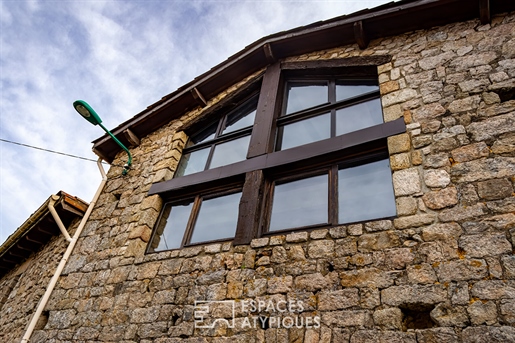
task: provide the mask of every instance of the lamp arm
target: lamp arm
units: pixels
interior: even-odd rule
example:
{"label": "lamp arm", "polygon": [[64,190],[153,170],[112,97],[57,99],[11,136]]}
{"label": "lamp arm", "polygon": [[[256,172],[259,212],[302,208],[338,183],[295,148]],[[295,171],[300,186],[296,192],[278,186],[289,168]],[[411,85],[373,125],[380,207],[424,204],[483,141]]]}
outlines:
{"label": "lamp arm", "polygon": [[121,148],[127,152],[128,156],[128,160],[125,166],[124,165],[123,175],[126,175],[128,171],[128,170],[132,164],[132,156],[129,150],[125,146],[125,145],[118,140],[109,130],[100,123],[97,124],[107,133],[107,134],[111,136],[111,137]]}

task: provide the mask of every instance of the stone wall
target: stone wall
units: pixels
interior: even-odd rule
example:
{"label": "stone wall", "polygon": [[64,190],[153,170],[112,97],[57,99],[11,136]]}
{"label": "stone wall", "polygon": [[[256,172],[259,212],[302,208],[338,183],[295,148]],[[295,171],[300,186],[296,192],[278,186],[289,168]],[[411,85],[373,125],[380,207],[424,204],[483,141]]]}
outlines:
{"label": "stone wall", "polygon": [[[393,62],[378,67],[385,121],[404,117],[408,131],[388,140],[398,214],[398,218],[255,239],[249,245],[233,247],[229,242],[145,255],[144,250],[163,203],[159,196],[147,196],[151,183],[172,178],[186,137],[179,129],[186,123],[202,116],[204,110],[196,110],[143,138],[140,146],[133,148],[134,166],[127,177],[121,177],[121,168],[111,168],[107,185],[47,306],[48,323],[33,334],[33,342],[89,341],[94,342],[397,342],[515,342],[515,258],[513,254],[515,231],[515,14],[493,18],[491,25],[480,25],[478,20],[373,41],[365,51],[355,45],[299,56],[291,60],[309,60],[390,54]],[[195,300],[235,300],[236,305],[251,300],[277,303],[302,302],[303,310],[295,313],[296,318],[319,318],[319,324],[288,329],[261,322],[258,328],[236,325],[232,328],[222,325],[209,329],[195,328]],[[242,308],[236,311],[236,324],[242,324],[248,316],[269,317],[270,311],[246,311]],[[4,305],[2,315],[2,337],[10,341],[20,336],[4,318]],[[253,79],[254,75],[211,101],[208,107]],[[221,310],[218,316],[231,318]]]}

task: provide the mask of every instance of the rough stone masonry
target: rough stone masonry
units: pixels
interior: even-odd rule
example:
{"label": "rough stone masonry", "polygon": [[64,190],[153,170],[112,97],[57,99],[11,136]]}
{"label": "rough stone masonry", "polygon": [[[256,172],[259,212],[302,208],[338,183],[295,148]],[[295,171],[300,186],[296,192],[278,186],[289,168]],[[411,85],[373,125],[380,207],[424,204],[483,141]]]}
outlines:
{"label": "rough stone masonry", "polygon": [[[372,41],[365,51],[353,45],[301,55],[290,60],[312,60],[389,54],[393,61],[377,67],[385,122],[404,117],[408,132],[388,139],[398,218],[255,239],[248,245],[234,247],[230,242],[150,254],[143,253],[163,203],[159,196],[146,196],[152,183],[172,178],[187,137],[179,128],[203,115],[202,108],[191,112],[141,139],[141,145],[133,149],[134,167],[127,178],[120,178],[120,168],[111,167],[107,184],[30,341],[35,342],[198,342],[277,342],[334,343],[389,342],[419,343],[440,342],[515,342],[515,258],[512,252],[515,236],[515,14],[493,17],[491,24],[483,25],[474,20]],[[18,342],[66,244],[58,236],[20,270],[15,270],[1,280],[2,297],[0,342]],[[304,310],[296,316],[320,316],[321,326],[293,328],[218,326],[211,329],[195,329],[194,302],[200,300],[302,301]],[[209,101],[207,109],[251,80],[251,76]],[[246,313],[236,312],[236,321],[245,319]]]}

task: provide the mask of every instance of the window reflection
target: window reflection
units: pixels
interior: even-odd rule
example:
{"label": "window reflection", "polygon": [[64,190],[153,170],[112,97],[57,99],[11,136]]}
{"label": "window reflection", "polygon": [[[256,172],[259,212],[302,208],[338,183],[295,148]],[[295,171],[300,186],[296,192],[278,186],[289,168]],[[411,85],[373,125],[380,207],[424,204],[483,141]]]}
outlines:
{"label": "window reflection", "polygon": [[369,127],[383,123],[381,104],[379,99],[374,99],[369,101],[340,109],[336,111],[336,135],[340,135]]}
{"label": "window reflection", "polygon": [[356,96],[379,90],[379,87],[376,85],[362,85],[340,84],[336,84],[336,101],[345,100]]}
{"label": "window reflection", "polygon": [[166,204],[158,227],[156,229],[155,238],[154,236],[152,247],[155,247],[154,251],[159,251],[181,248],[182,241],[187,225],[192,208],[193,202],[183,205],[174,205]]}
{"label": "window reflection", "polygon": [[245,136],[238,139],[219,144],[215,146],[213,156],[209,168],[214,168],[245,160],[248,148],[250,141],[250,136]]}
{"label": "window reflection", "polygon": [[226,126],[222,133],[224,134],[239,130],[253,125],[256,113],[255,109],[249,113],[243,112],[245,114],[239,113],[235,113],[229,116],[227,120]]}
{"label": "window reflection", "polygon": [[222,239],[227,238],[232,238],[235,236],[238,213],[239,202],[241,197],[241,193],[236,193],[202,201],[190,242],[191,243],[196,243]]}
{"label": "window reflection", "polygon": [[269,230],[273,231],[319,224],[328,222],[328,175],[321,175],[278,185],[276,185],[274,190],[272,210]]}
{"label": "window reflection", "polygon": [[206,149],[197,150],[190,153],[185,153],[182,157],[174,177],[182,176],[199,172],[204,170],[205,168],[209,153],[210,148],[204,148]]}
{"label": "window reflection", "polygon": [[325,114],[290,124],[283,127],[281,150],[282,150],[328,138],[331,136],[331,126],[330,113]]}
{"label": "window reflection", "polygon": [[293,83],[288,85],[287,104],[285,113],[289,114],[323,104],[328,102],[328,87],[327,83],[311,84]]}
{"label": "window reflection", "polygon": [[389,160],[383,160],[354,167],[339,170],[338,175],[339,209],[339,223],[348,223],[388,217],[396,215],[395,199],[394,195]]}

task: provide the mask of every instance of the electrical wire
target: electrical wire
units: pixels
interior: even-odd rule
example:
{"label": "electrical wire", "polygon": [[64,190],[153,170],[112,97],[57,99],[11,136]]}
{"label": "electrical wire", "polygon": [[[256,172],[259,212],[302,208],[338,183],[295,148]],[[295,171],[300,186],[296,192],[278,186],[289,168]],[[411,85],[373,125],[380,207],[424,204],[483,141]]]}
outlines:
{"label": "electrical wire", "polygon": [[[70,154],[65,153],[52,150],[38,147],[30,145],[12,141],[0,138],[0,141],[7,143],[13,144],[43,151],[47,152],[61,155],[65,156],[84,160],[93,162],[97,162],[96,160],[88,158]],[[109,164],[103,161],[102,161],[103,164]]]}

